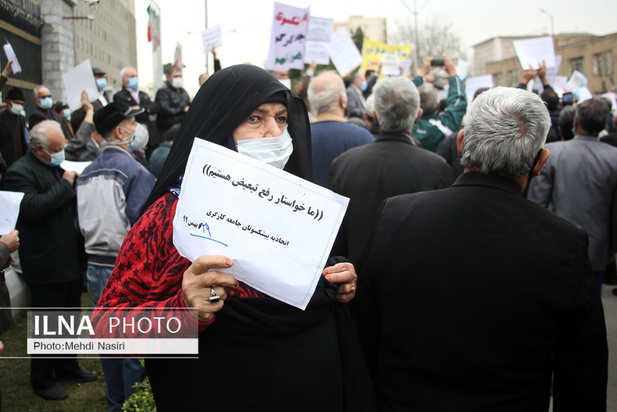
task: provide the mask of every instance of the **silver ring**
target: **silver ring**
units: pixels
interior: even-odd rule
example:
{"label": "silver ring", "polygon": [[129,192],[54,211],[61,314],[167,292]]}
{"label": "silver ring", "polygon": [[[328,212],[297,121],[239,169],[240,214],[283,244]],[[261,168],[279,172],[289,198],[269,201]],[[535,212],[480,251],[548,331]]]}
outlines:
{"label": "silver ring", "polygon": [[220,296],[215,292],[214,286],[215,285],[211,286],[211,291],[209,299],[208,299],[211,304],[217,303],[220,299]]}

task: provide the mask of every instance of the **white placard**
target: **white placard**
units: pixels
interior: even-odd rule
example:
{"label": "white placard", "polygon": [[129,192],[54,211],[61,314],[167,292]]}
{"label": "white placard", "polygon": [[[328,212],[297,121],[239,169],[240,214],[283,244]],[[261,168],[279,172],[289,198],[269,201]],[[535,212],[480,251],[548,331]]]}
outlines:
{"label": "white placard", "polygon": [[547,69],[555,67],[556,64],[553,37],[551,36],[547,36],[545,37],[535,38],[531,39],[514,41],[513,44],[518,58],[523,69],[527,70],[531,67],[536,71],[544,61]]}
{"label": "white placard", "polygon": [[329,43],[332,34],[333,24],[333,20],[329,19],[310,17],[309,22],[307,34],[307,40],[319,41]]}
{"label": "white placard", "polygon": [[305,50],[305,63],[312,63],[313,61],[318,64],[327,65],[330,61],[330,43],[323,42],[319,41],[315,41],[307,40]]}
{"label": "white placard", "polygon": [[81,108],[81,94],[84,90],[87,92],[89,101],[93,101],[98,99],[99,95],[89,58],[64,74],[62,76],[67,96],[67,103],[72,111],[74,111]]}
{"label": "white placard", "polygon": [[341,27],[331,35],[331,48],[330,57],[337,70],[342,77],[344,77],[364,62],[362,56],[358,50],[349,33],[345,27]]}
{"label": "white placard", "polygon": [[238,279],[272,297],[304,310],[313,294],[344,216],[349,200],[326,189],[264,163],[199,138],[195,138],[185,172],[173,224],[174,244],[181,255],[192,261],[203,255],[223,255],[233,260],[233,267],[220,271],[229,273]]}
{"label": "white placard", "polygon": [[74,171],[78,173],[79,174],[83,173],[83,170],[93,162],[89,161],[81,162],[74,161],[70,161],[66,160],[61,163],[60,167],[67,171]]}
{"label": "white placard", "polygon": [[19,215],[20,205],[25,193],[18,192],[0,191],[0,203],[2,206],[2,211],[0,214],[0,235],[6,234],[15,229],[15,226]]}
{"label": "white placard", "polygon": [[204,53],[206,54],[212,51],[213,48],[217,48],[222,46],[222,33],[221,24],[213,27],[204,29],[201,34],[202,34],[202,38]]}
{"label": "white placard", "polygon": [[268,70],[282,71],[290,69],[304,69],[304,58],[305,42],[308,28],[309,18],[309,8],[304,9],[293,7],[278,3],[274,3],[275,6],[273,19],[269,54],[266,66]]}
{"label": "white placard", "polygon": [[586,87],[582,87],[580,88],[579,88],[576,94],[577,94],[577,102],[579,103],[589,99],[593,99],[593,95],[590,90]]}
{"label": "white placard", "polygon": [[465,80],[467,77],[469,73],[469,69],[471,65],[471,63],[467,61],[460,59],[456,65],[456,71],[458,76],[461,80]]}
{"label": "white placard", "polygon": [[389,76],[401,76],[401,69],[399,65],[400,61],[397,54],[389,53],[382,53],[381,56],[382,69],[382,73]]}
{"label": "white placard", "polygon": [[[13,61],[11,65],[11,67],[13,74],[16,74],[21,72],[21,67],[19,63],[18,59],[10,43],[7,41],[5,45],[3,47],[8,60],[9,61]],[[2,69],[1,67],[0,70]]]}
{"label": "white placard", "polygon": [[[480,88],[486,87],[493,88],[493,79],[492,75],[488,74],[489,75],[484,75],[475,77],[467,78],[465,82],[465,88],[467,99],[469,104],[473,101],[473,97],[476,91]],[[468,105],[468,109],[470,107],[468,103]]]}
{"label": "white placard", "polygon": [[585,75],[577,70],[574,71],[571,76],[566,85],[566,88],[573,93],[575,93],[581,88],[587,86],[587,79]]}
{"label": "white placard", "polygon": [[553,88],[560,98],[561,98],[563,94],[567,88],[567,83],[568,79],[567,76],[557,76],[552,84]]}

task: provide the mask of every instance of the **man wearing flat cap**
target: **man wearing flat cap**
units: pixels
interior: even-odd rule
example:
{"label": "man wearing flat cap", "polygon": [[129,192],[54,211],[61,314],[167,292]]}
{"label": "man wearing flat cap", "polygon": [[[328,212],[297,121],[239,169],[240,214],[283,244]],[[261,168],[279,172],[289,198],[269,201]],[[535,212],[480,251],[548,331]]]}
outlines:
{"label": "man wearing flat cap", "polygon": [[[103,107],[104,107],[111,101],[105,91],[106,85],[107,87],[106,72],[97,67],[93,67],[92,70],[99,95],[96,99],[91,102],[94,112]],[[74,131],[78,131],[86,115],[86,111],[82,107],[74,111],[71,115],[71,125]]]}
{"label": "man wearing flat cap", "polygon": [[[139,216],[140,211],[155,183],[155,177],[131,156],[131,152],[137,126],[135,116],[141,114],[143,110],[136,110],[122,102],[113,102],[95,112],[94,123],[96,130],[108,143],[100,155],[83,172],[76,182],[79,227],[85,239],[85,247],[88,257],[87,279],[88,291],[93,303],[97,303],[103,289],[113,270],[118,252],[126,235]],[[138,359],[100,359],[107,384],[106,394],[109,410],[120,410],[124,402],[131,394],[133,384],[143,380],[144,372]]]}
{"label": "man wearing flat cap", "polygon": [[7,168],[26,153],[28,147],[27,142],[28,132],[26,128],[25,118],[22,114],[24,106],[25,99],[23,91],[18,88],[12,88],[8,90],[5,100],[7,106],[5,110],[0,113],[0,154],[5,163]]}

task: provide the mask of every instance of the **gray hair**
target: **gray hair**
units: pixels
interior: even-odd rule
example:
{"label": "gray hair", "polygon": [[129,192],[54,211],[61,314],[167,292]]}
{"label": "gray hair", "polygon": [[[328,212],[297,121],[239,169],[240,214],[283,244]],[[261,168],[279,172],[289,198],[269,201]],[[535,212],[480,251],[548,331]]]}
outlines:
{"label": "gray hair", "polygon": [[38,99],[38,91],[42,88],[47,88],[47,87],[43,85],[39,85],[35,87],[33,91],[35,100],[36,99]]}
{"label": "gray hair", "polygon": [[375,101],[375,110],[381,131],[386,132],[403,132],[411,130],[417,117],[420,105],[420,99],[418,91],[416,87],[409,79],[402,77],[390,77],[382,80],[377,83],[374,89]]}
{"label": "gray hair", "polygon": [[[318,114],[332,110],[333,110],[339,107],[339,100],[342,94],[346,97],[346,92],[343,80],[335,71],[327,71],[312,79],[310,82],[307,93],[311,109],[315,111]],[[325,81],[323,76],[332,76],[332,81]]]}
{"label": "gray hair", "polygon": [[550,117],[545,105],[539,96],[525,90],[506,87],[497,87],[484,92],[473,101],[466,117],[461,163],[465,168],[477,168],[482,174],[497,173],[513,177],[527,176],[532,169],[538,152],[542,148],[551,124]]}
{"label": "gray hair", "polygon": [[47,133],[48,127],[54,127],[62,133],[61,125],[57,122],[52,120],[45,120],[35,125],[30,131],[28,137],[29,147],[33,149],[39,144],[44,148],[42,149],[47,150],[49,146],[49,138]]}
{"label": "gray hair", "polygon": [[438,101],[438,91],[433,85],[429,83],[425,83],[417,89],[420,95],[420,105],[423,111],[423,115],[431,115],[435,113]]}
{"label": "gray hair", "polygon": [[374,112],[375,110],[375,99],[374,94],[372,94],[366,99],[365,106],[365,112],[368,117],[372,120],[374,120],[373,110]]}
{"label": "gray hair", "polygon": [[122,78],[124,78],[127,70],[131,69],[136,71],[137,70],[133,67],[131,66],[127,66],[123,68],[122,68],[120,72],[121,79]]}

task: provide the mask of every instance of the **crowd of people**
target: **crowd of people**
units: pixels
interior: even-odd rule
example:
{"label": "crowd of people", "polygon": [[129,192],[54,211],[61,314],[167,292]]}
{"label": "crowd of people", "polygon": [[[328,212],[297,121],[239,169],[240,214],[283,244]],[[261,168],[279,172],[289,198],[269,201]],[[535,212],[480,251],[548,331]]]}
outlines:
{"label": "crowd of people", "polygon": [[[147,374],[159,410],[192,410],[205,407],[227,410],[426,411],[547,411],[552,397],[555,411],[606,411],[608,348],[600,292],[603,282],[616,284],[617,216],[617,141],[610,103],[596,97],[582,102],[559,97],[546,79],[546,68],[525,71],[518,88],[499,87],[479,90],[468,104],[463,83],[451,58],[425,58],[416,76],[382,76],[381,70],[353,73],[345,79],[333,71],[320,71],[312,63],[293,88],[287,72],[272,73],[248,64],[222,68],[215,54],[215,74],[199,76],[200,89],[193,100],[183,88],[182,68],[169,65],[164,85],[153,98],[140,89],[136,68],[122,68],[122,89],[111,96],[106,91],[106,72],[92,68],[100,94],[93,102],[82,92],[80,109],[72,112],[43,85],[34,88],[36,110],[25,119],[23,90],[9,87],[0,117],[0,182],[2,189],[24,193],[16,230],[0,237],[0,262],[5,269],[16,251],[32,307],[79,307],[84,285],[96,308],[198,308],[199,359],[145,359],[145,370],[137,358],[101,358],[109,410],[117,412]],[[192,262],[180,255],[173,242],[173,220],[192,143],[195,136],[246,155],[350,198],[350,204],[307,310],[296,309],[223,272],[235,264],[229,257],[204,255]],[[58,360],[31,357],[31,382],[34,392],[47,400],[65,400],[69,395],[55,380],[95,381],[97,374],[81,369],[75,357]],[[61,168],[63,160],[92,162],[80,173]],[[544,90],[539,94],[525,89],[537,75]],[[11,75],[10,61],[2,71],[1,84]],[[0,334],[11,321],[0,316]]]}

